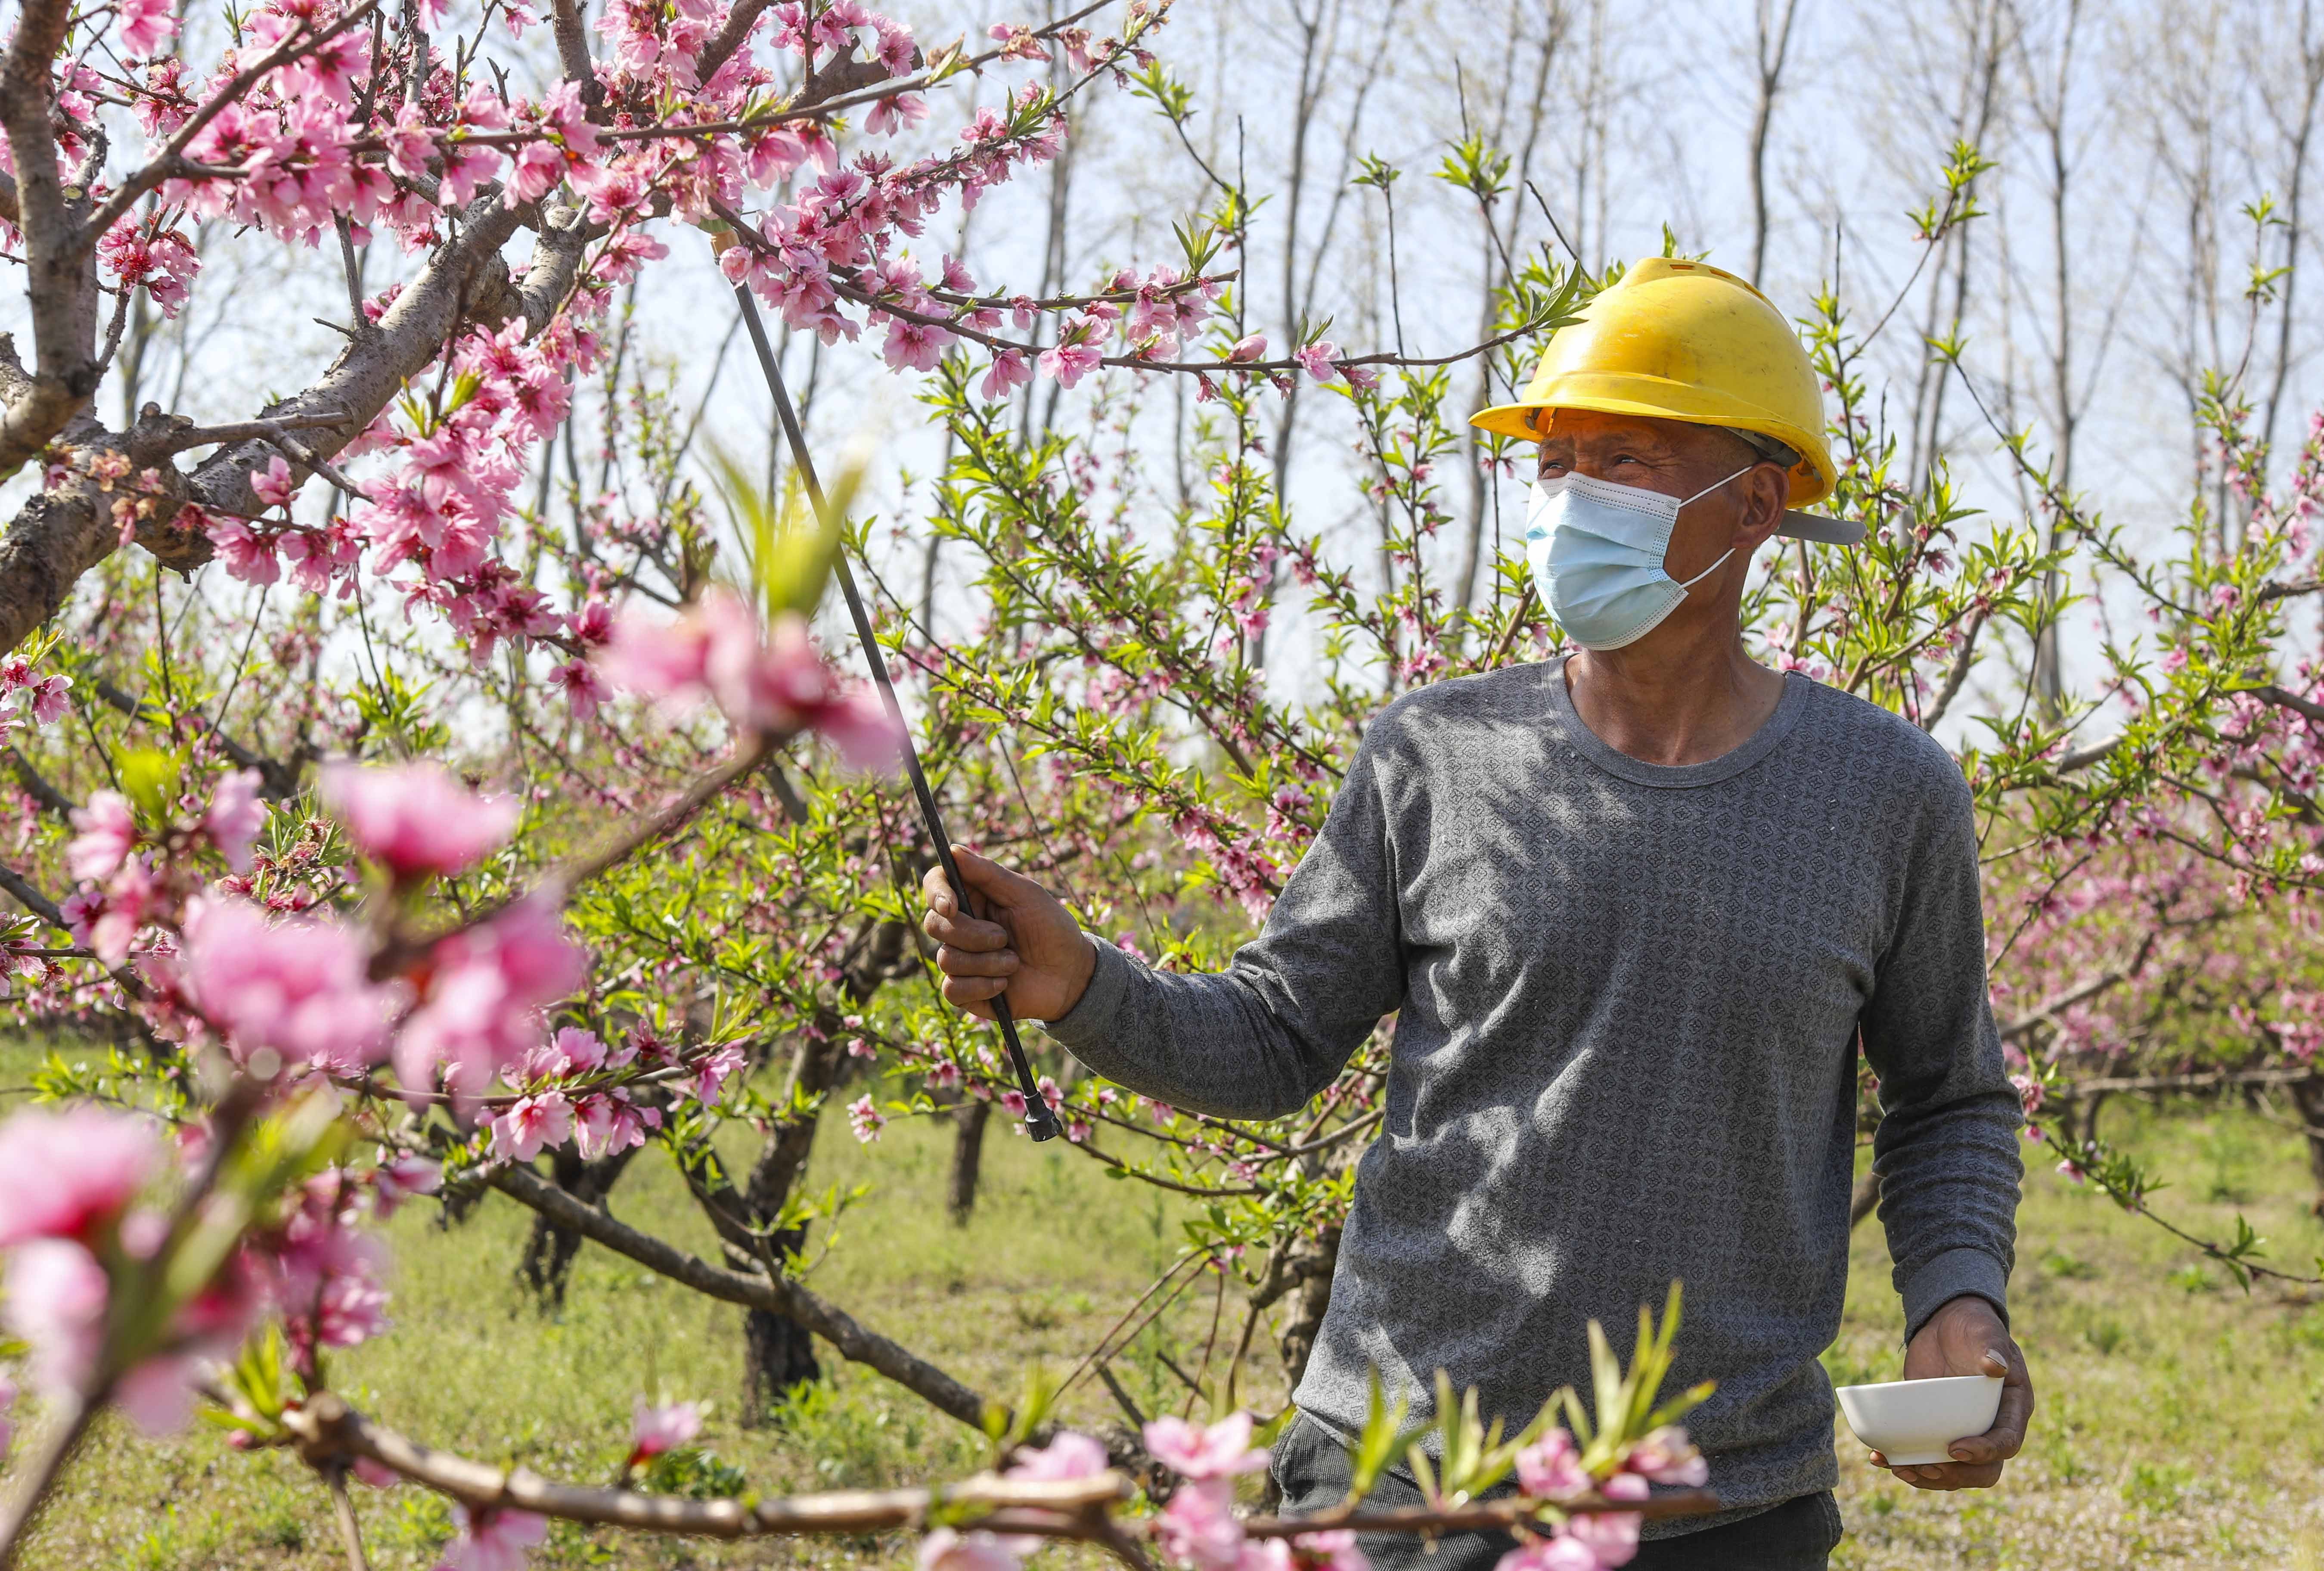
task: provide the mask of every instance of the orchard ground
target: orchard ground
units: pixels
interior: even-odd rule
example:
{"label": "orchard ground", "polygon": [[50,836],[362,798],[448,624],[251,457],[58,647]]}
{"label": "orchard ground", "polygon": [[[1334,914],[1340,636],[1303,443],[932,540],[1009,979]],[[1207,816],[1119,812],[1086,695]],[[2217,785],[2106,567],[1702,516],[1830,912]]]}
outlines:
{"label": "orchard ground", "polygon": [[[2240,1289],[2158,1230],[2056,1177],[2036,1146],[2021,1219],[2014,1319],[2040,1384],[2042,1407],[2029,1446],[1996,1492],[1947,1496],[1912,1492],[1871,1469],[1841,1428],[1842,1503],[1850,1531],[1833,1565],[1849,1571],[2024,1566],[2097,1571],[2150,1566],[2324,1568],[2324,1294]],[[418,1439],[579,1482],[610,1480],[627,1445],[632,1398],[642,1392],[714,1400],[703,1444],[761,1494],[955,1476],[977,1465],[982,1443],[907,1392],[825,1354],[833,1376],[767,1428],[739,1427],[740,1310],[694,1298],[592,1244],[583,1248],[562,1315],[543,1317],[512,1277],[530,1214],[491,1195],[461,1227],[442,1230],[432,1202],[410,1206],[388,1229],[396,1254],[392,1334],[332,1361],[333,1382],[363,1409]],[[1145,1186],[1105,1180],[1093,1162],[995,1132],[975,1219],[955,1229],[942,1210],[949,1129],[906,1123],[859,1149],[835,1107],[816,1157],[812,1187],[868,1185],[811,1279],[831,1299],[991,1393],[1014,1397],[1033,1363],[1063,1375],[1176,1252],[1181,1204]],[[23,1560],[29,1571],[344,1566],[325,1492],[291,1455],[235,1454],[207,1429],[152,1444],[110,1417],[53,1499]],[[2249,1111],[2139,1108],[2115,1101],[2107,1132],[2180,1180],[2157,1201],[2180,1220],[2219,1234],[2239,1206],[2288,1263],[2324,1250],[2295,1133]],[[906,1539],[725,1544],[583,1530],[558,1523],[534,1566],[908,1565]],[[1846,1323],[1826,1362],[1836,1382],[1895,1377],[1898,1312],[1877,1226],[1858,1231]],[[358,1488],[357,1503],[379,1571],[427,1571],[451,1529],[443,1502],[408,1486],[383,1494]],[[1214,1298],[1202,1289],[1112,1366],[1148,1412],[1185,1397],[1170,1363],[1192,1370],[1211,1328]],[[714,1241],[664,1159],[647,1152],[615,1194],[618,1215],[708,1255]],[[1279,1371],[1263,1336],[1240,1376],[1249,1401],[1269,1411],[1283,1400]],[[1066,1400],[1067,1417],[1086,1423],[1120,1419],[1101,1385],[1084,1379]],[[12,1048],[0,1066],[13,1104],[40,1052]],[[1231,1289],[1221,1338],[1233,1338],[1241,1296]]]}

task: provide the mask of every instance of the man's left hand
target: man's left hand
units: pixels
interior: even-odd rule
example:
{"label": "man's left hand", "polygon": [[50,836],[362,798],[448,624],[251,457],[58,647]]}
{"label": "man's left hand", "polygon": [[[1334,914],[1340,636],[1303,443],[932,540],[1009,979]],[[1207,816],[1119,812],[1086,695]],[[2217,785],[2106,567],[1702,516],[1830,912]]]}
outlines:
{"label": "man's left hand", "polygon": [[[1894,1475],[1917,1488],[1941,1491],[1990,1487],[1999,1480],[2004,1462],[2019,1452],[2034,1407],[2034,1394],[2023,1355],[1995,1308],[1982,1298],[1964,1295],[1944,1303],[1909,1343],[1903,1369],[1904,1380],[1961,1376],[2000,1376],[2005,1381],[1994,1425],[1983,1435],[1958,1439],[1949,1446],[1952,1463],[1894,1467]],[[1877,1466],[1889,1466],[1885,1456],[1875,1450],[1870,1458]]]}

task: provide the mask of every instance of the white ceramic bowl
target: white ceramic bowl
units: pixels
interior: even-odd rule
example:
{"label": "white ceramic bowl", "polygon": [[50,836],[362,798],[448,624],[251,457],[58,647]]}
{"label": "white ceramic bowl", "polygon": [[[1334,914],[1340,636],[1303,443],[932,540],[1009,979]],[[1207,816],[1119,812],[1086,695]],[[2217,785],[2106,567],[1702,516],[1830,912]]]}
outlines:
{"label": "white ceramic bowl", "polygon": [[1954,1440],[1981,1435],[1990,1428],[1997,1412],[2003,1382],[2000,1377],[1974,1376],[1941,1378],[1840,1387],[1835,1393],[1850,1428],[1859,1441],[1884,1454],[1892,1466],[1952,1462],[1948,1447]]}

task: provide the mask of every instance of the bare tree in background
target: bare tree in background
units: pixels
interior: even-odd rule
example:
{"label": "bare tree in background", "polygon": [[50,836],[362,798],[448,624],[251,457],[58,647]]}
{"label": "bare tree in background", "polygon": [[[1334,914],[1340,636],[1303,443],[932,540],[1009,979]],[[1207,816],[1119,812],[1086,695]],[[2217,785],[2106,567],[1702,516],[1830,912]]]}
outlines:
{"label": "bare tree in background", "polygon": [[[2004,66],[2010,53],[2009,9],[2003,0],[1956,0],[1949,9],[1950,59],[1925,56],[1918,80],[1936,152],[1950,144],[1990,147],[2006,125]],[[1976,225],[1957,225],[1945,237],[1929,274],[1917,331],[1922,344],[1959,338],[1969,316],[1979,238]],[[1923,354],[1914,388],[1905,473],[1919,479],[1947,456],[1948,440],[1942,425],[1952,372],[1938,356]]]}
{"label": "bare tree in background", "polygon": [[1753,215],[1753,240],[1749,277],[1755,286],[1761,282],[1765,266],[1769,225],[1766,161],[1775,108],[1790,51],[1798,11],[1798,0],[1757,0],[1755,8],[1756,78],[1757,96],[1751,134],[1749,172]]}
{"label": "bare tree in background", "polygon": [[2246,55],[2264,112],[2283,146],[2288,175],[2284,197],[2281,284],[2276,303],[2278,317],[2273,370],[2263,411],[2261,434],[2272,448],[2294,358],[2293,337],[2299,260],[2305,239],[2306,171],[2324,86],[2324,41],[2317,38],[2313,0],[2300,0],[2294,72],[2288,89],[2269,67],[2283,63],[2282,33],[2273,27],[2249,29],[2246,34]]}
{"label": "bare tree in background", "polygon": [[[2043,337],[2052,446],[2051,474],[2058,489],[2071,494],[2078,436],[2096,388],[2098,366],[2111,332],[2111,318],[2086,371],[2077,365],[2075,333],[2080,300],[2074,270],[2079,226],[2072,213],[2071,193],[2079,164],[2073,90],[2084,0],[2065,0],[2047,15],[2030,20],[2014,0],[2008,9],[2034,151],[2049,220],[2052,268],[2049,332]],[[2045,715],[2054,719],[2064,705],[2060,623],[2047,620],[2034,643],[2033,678],[2036,698]],[[2064,589],[2055,571],[2047,579],[2046,592],[2054,602]]]}
{"label": "bare tree in background", "polygon": [[[1496,316],[1496,293],[1508,284],[1526,208],[1526,199],[1550,108],[1552,76],[1572,23],[1566,0],[1553,0],[1545,7],[1521,3],[1512,5],[1499,100],[1484,140],[1494,147],[1507,147],[1515,125],[1522,125],[1511,172],[1503,180],[1506,200],[1477,192],[1481,229],[1480,283],[1474,340],[1481,342],[1491,334]],[[1498,513],[1495,479],[1482,465],[1478,431],[1471,428],[1465,433],[1469,476],[1469,513],[1459,566],[1453,577],[1452,604],[1464,606],[1472,603],[1489,525]],[[1476,358],[1474,406],[1481,408],[1498,401],[1490,356]],[[1532,44],[1529,71],[1517,72],[1527,42]],[[1539,31],[1527,40],[1527,22],[1538,23]]]}

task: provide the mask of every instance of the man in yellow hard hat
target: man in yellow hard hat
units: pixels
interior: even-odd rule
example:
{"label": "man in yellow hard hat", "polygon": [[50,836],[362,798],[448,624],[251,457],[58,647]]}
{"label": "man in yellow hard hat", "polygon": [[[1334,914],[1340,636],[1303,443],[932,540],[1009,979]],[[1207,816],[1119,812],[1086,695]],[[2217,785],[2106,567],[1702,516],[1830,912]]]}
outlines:
{"label": "man in yellow hard hat", "polygon": [[[1817,377],[1783,316],[1749,284],[1706,264],[1658,257],[1637,264],[1555,337],[1523,401],[1475,417],[1489,429],[1540,439],[1526,543],[1536,586],[1575,652],[1407,692],[1372,720],[1327,818],[1256,939],[1219,975],[1161,974],[1088,937],[1047,890],[983,857],[959,858],[990,919],[968,916],[932,871],[927,919],[950,1000],[983,1013],[1001,992],[1099,1074],[1176,1105],[1229,1117],[1283,1116],[1327,1086],[1384,1016],[1397,1016],[1382,1132],[1360,1160],[1325,1317],[1275,1461],[1288,1511],[1340,1502],[1374,1372],[1426,1416],[1437,1369],[1516,1429],[1562,1384],[1588,1390],[1587,1322],[1620,1328],[1683,1279],[1687,1308],[1670,1384],[1719,1383],[1688,1421],[1724,1510],[1706,1519],[1648,1522],[1633,1566],[1764,1571],[1821,1567],[1840,1535],[1831,1389],[1818,1358],[1838,1331],[1846,1284],[1858,1045],[1879,1080],[1881,1210],[1904,1315],[1904,1376],[1999,1376],[2003,1400],[1992,1428],[1895,1474],[1926,1489],[1989,1486],[2022,1442],[2033,1393],[2006,1321],[2022,1122],[1988,1007],[1972,799],[1945,750],[1889,711],[1748,658],[1738,609],[1755,550],[1779,533],[1845,546],[1861,531],[1805,511],[1833,488]],[[1375,1564],[1484,1571],[1514,1548],[1506,1535],[1460,1534],[1425,1557],[1415,1539],[1366,1541]],[[1416,1503],[1414,1482],[1389,1472],[1374,1492],[1380,1503]],[[1599,1533],[1609,1565],[1628,1546],[1618,1525]],[[1536,1556],[1510,1571],[1581,1563]]]}

